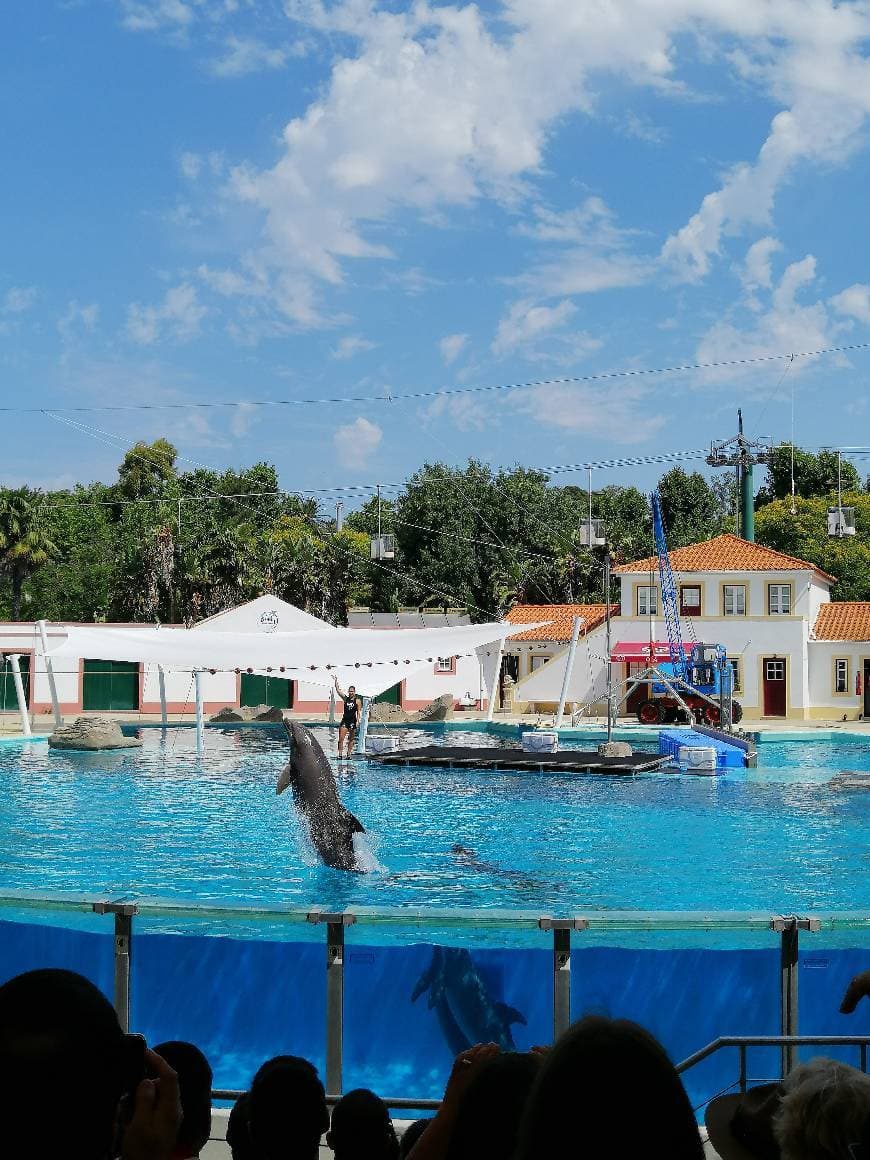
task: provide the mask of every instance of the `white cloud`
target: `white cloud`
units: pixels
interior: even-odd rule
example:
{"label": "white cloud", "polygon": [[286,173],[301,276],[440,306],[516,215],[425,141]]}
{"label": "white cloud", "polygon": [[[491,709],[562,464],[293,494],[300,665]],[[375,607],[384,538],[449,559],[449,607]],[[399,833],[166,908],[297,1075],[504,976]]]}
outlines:
{"label": "white cloud", "polygon": [[183,176],[190,181],[194,181],[198,179],[202,170],[203,164],[203,159],[201,155],[188,151],[184,151],[179,158],[179,168]]}
{"label": "white cloud", "polygon": [[133,302],[128,308],[126,328],[128,337],[139,345],[152,345],[166,335],[177,341],[185,341],[193,338],[199,333],[200,325],[208,310],[200,303],[196,288],[188,283],[183,283],[167,291],[161,303],[155,307]]}
{"label": "white cloud", "polygon": [[286,64],[290,54],[289,50],[283,47],[273,47],[258,39],[231,35],[225,39],[223,55],[213,60],[209,66],[211,72],[217,76],[227,78],[241,77],[256,72],[280,69]]}
{"label": "white cloud", "polygon": [[26,313],[35,305],[37,298],[37,287],[13,287],[7,290],[0,301],[0,313],[8,315],[16,315]]}
{"label": "white cloud", "polygon": [[[863,132],[870,110],[870,62],[862,51],[870,30],[870,8],[865,4],[836,5],[826,0],[797,5],[787,0],[773,0],[765,5],[734,3],[729,15],[720,14],[714,22],[741,38],[743,44],[729,56],[738,72],[780,106],[756,158],[731,167],[718,189],[705,196],[696,214],[664,244],[663,256],[680,279],[697,282],[709,272],[712,261],[721,251],[722,238],[769,224],[779,188],[804,163],[824,167],[844,163],[863,142]],[[742,30],[737,24],[742,17],[746,22]]]}
{"label": "white cloud", "polygon": [[870,326],[870,285],[856,283],[829,300],[836,312]]}
{"label": "white cloud", "polygon": [[436,398],[427,406],[421,410],[421,417],[426,421],[445,418],[458,430],[464,432],[490,430],[498,423],[498,414],[477,397],[472,395],[456,396],[442,396]]}
{"label": "white cloud", "polygon": [[518,348],[530,346],[537,340],[561,328],[576,312],[576,307],[567,299],[552,308],[525,300],[521,300],[513,304],[499,324],[497,332],[492,344],[492,350],[495,355],[499,356],[511,353]]}
{"label": "white cloud", "polygon": [[455,362],[467,345],[469,336],[464,333],[449,334],[440,340],[439,347],[441,356],[445,364],[449,366]]}
{"label": "white cloud", "polygon": [[[819,298],[807,301],[817,282],[816,257],[808,256],[787,266],[778,282],[772,277],[761,302],[757,283],[739,300],[728,314],[707,331],[697,349],[697,360],[702,363],[765,357],[792,352],[800,353],[836,345],[843,324],[832,319],[825,301]],[[708,381],[732,381],[737,375],[757,384],[758,391],[770,391],[770,376],[760,372],[757,366],[710,369],[701,376]],[[795,361],[789,369],[790,377],[800,373],[815,363],[815,359],[804,358]]]}
{"label": "white cloud", "polygon": [[59,318],[57,324],[58,331],[64,341],[68,343],[74,341],[84,333],[93,332],[97,325],[100,313],[100,309],[98,303],[81,304],[76,300],[72,300],[69,304],[67,310]]}
{"label": "white cloud", "polygon": [[231,434],[236,438],[243,438],[248,434],[261,409],[248,402],[240,402],[234,410],[230,425]]}
{"label": "white cloud", "polygon": [[338,360],[348,360],[361,353],[374,349],[376,344],[368,340],[363,335],[352,335],[343,337],[332,351],[332,357]]}
{"label": "white cloud", "polygon": [[539,253],[526,273],[508,280],[531,297],[539,299],[592,293],[640,285],[651,277],[655,268],[654,261],[634,253],[639,233],[618,226],[610,209],[600,197],[592,196],[574,208],[558,212],[541,205],[534,206],[531,217],[520,224],[516,232],[537,242]]}
{"label": "white cloud", "polygon": [[333,441],[340,464],[348,469],[357,469],[365,467],[378,449],[383,439],[383,432],[381,428],[364,417],[360,416],[351,423],[338,427],[333,436]]}
{"label": "white cloud", "polygon": [[553,427],[622,444],[641,443],[653,437],[667,422],[659,409],[650,405],[647,391],[637,386],[622,386],[618,389],[595,387],[585,384],[555,384],[517,391],[509,397],[508,404],[516,411],[543,426]]}
{"label": "white cloud", "polygon": [[183,0],[120,0],[122,24],[131,31],[144,31],[149,32],[163,30],[174,32],[185,31],[195,19],[195,9],[200,6],[200,0],[192,0],[188,3]]}
{"label": "white cloud", "polygon": [[770,289],[772,284],[771,260],[774,255],[782,250],[782,245],[776,238],[767,236],[754,243],[748,250],[740,275],[741,281],[745,290],[749,296],[753,296],[758,289]]}

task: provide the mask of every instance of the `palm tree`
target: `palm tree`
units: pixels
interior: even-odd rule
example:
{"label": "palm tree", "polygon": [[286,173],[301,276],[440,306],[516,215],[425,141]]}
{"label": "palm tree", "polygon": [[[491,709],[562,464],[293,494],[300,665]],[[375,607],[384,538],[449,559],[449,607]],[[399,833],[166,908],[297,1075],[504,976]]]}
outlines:
{"label": "palm tree", "polygon": [[12,588],[12,620],[20,619],[23,586],[26,579],[55,555],[57,550],[46,524],[44,502],[42,495],[27,488],[0,491],[0,569],[10,575]]}

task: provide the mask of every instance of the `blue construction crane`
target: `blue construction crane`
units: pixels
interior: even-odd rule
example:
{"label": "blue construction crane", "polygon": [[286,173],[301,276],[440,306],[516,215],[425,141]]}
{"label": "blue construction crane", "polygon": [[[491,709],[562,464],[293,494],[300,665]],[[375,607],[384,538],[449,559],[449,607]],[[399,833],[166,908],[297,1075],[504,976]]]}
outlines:
{"label": "blue construction crane", "polygon": [[659,494],[655,490],[651,496],[654,535],[657,553],[662,605],[667,631],[673,675],[688,683],[688,670],[681,630],[677,589],[670,563],[665,535]]}

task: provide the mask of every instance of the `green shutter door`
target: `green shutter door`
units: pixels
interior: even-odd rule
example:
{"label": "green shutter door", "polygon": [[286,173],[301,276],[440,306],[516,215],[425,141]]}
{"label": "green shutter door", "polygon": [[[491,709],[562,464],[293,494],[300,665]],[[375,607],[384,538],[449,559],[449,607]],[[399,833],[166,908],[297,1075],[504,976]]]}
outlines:
{"label": "green shutter door", "polygon": [[[18,705],[11,662],[7,659],[0,666],[0,711],[14,711],[18,709]],[[29,655],[21,655],[19,661],[26,704],[30,705],[30,675],[29,671],[30,659]]]}
{"label": "green shutter door", "polygon": [[264,675],[243,673],[241,677],[240,696],[240,705],[248,707],[264,705],[281,709],[292,708],[292,681],[284,678],[271,677]]}
{"label": "green shutter door", "polygon": [[376,696],[373,700],[379,702],[400,705],[401,682],[400,682]]}
{"label": "green shutter door", "polygon": [[83,682],[83,709],[102,711],[127,711],[139,709],[139,665],[133,662],[94,660],[85,660]]}

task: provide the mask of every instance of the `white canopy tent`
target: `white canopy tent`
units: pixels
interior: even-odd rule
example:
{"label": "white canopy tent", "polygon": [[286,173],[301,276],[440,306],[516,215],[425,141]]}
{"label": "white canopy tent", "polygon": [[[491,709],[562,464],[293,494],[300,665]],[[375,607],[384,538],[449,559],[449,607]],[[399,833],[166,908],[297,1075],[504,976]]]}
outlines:
{"label": "white canopy tent", "polygon": [[[535,626],[491,622],[485,624],[426,629],[352,629],[329,626],[293,631],[243,632],[209,629],[205,624],[192,629],[153,627],[118,628],[103,626],[68,626],[65,639],[46,653],[55,668],[67,659],[77,664],[85,658],[153,664],[196,674],[206,671],[237,671],[282,675],[330,688],[336,676],[343,689],[352,684],[364,698],[364,726],[367,716],[368,700],[396,684],[410,673],[434,663],[440,658],[477,654],[485,674],[491,714],[499,668],[499,659],[505,638]],[[197,721],[201,731],[202,709],[197,679]]]}

